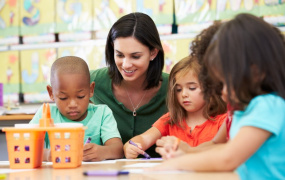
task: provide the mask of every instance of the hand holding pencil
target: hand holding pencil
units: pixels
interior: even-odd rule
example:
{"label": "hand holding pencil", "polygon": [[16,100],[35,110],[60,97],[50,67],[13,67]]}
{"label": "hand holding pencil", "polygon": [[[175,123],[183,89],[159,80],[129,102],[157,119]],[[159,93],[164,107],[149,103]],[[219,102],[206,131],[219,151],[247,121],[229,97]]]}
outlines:
{"label": "hand holding pencil", "polygon": [[136,143],[131,140],[126,143],[125,142],[124,149],[125,157],[128,159],[133,159],[137,158],[139,154],[146,156],[144,157],[149,159],[150,157],[146,152],[142,150],[142,148],[141,144],[136,142]]}

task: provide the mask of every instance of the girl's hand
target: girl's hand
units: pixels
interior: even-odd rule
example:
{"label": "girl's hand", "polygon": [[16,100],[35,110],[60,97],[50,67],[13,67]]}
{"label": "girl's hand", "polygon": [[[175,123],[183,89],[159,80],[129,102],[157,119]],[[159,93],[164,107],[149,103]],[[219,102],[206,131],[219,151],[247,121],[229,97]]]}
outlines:
{"label": "girl's hand", "polygon": [[105,159],[102,156],[104,152],[101,152],[101,147],[103,147],[94,143],[88,143],[84,145],[83,150],[83,161],[101,161]]}
{"label": "girl's hand", "polygon": [[191,147],[185,142],[180,140],[174,136],[165,136],[158,140],[157,139],[156,146],[157,144],[156,152],[160,154],[161,155],[163,159],[168,159],[180,156],[184,154],[186,154],[187,150]]}
{"label": "girl's hand", "polygon": [[185,152],[179,149],[175,151],[166,152],[164,148],[158,148],[158,147],[155,149],[157,153],[159,153],[162,157],[162,158],[167,160],[168,159],[169,159],[181,156],[187,153],[185,153]]}
{"label": "girl's hand", "polygon": [[163,136],[162,138],[157,140],[156,143],[157,147],[159,147],[164,148],[166,152],[170,152],[169,151],[177,149],[177,146],[180,144],[177,144],[178,138],[174,136]]}
{"label": "girl's hand", "polygon": [[126,142],[124,146],[124,153],[126,158],[129,159],[133,159],[137,158],[139,154],[144,154],[144,150],[143,152],[142,147],[140,143],[135,142],[136,145],[137,143],[138,147],[137,147],[133,145],[128,142]]}

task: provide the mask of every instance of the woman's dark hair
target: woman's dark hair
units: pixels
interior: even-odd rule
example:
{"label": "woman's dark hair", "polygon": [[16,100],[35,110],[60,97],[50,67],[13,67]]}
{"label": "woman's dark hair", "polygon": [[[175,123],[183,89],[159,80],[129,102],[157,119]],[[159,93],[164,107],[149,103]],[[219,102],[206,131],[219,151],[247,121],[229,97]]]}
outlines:
{"label": "woman's dark hair", "polygon": [[[262,19],[249,14],[239,14],[232,20],[224,24],[218,31],[207,50],[205,57],[206,64],[211,74],[223,79],[227,87],[229,103],[234,107],[244,108],[255,96],[272,92],[275,92],[285,99],[285,42],[284,37],[278,29],[267,23]],[[238,103],[231,98],[232,93],[235,93]]]}
{"label": "woman's dark hair", "polygon": [[136,13],[131,13],[122,17],[117,21],[114,24],[111,28],[108,35],[106,45],[105,52],[106,58],[106,62],[109,68],[109,74],[112,80],[116,84],[120,84],[123,79],[122,75],[120,73],[117,68],[114,58],[114,42],[117,38],[122,37],[133,37],[141,43],[149,48],[149,50],[153,50],[155,48],[159,50],[157,55],[150,63],[147,71],[147,75],[146,79],[147,83],[146,89],[149,89],[158,86],[161,79],[161,76],[164,65],[164,53],[156,26],[152,19],[148,15],[138,12],[134,12]]}
{"label": "woman's dark hair", "polygon": [[226,104],[222,99],[221,97],[222,83],[218,82],[215,81],[208,73],[207,67],[204,66],[204,56],[209,45],[211,41],[215,34],[221,26],[223,24],[219,21],[215,21],[212,25],[205,29],[200,32],[195,38],[192,42],[190,48],[192,57],[196,57],[198,61],[201,66],[201,71],[199,74],[199,80],[204,94],[204,98],[207,103],[208,108],[207,106],[208,114],[211,116],[215,116],[219,114],[225,113],[227,109]]}

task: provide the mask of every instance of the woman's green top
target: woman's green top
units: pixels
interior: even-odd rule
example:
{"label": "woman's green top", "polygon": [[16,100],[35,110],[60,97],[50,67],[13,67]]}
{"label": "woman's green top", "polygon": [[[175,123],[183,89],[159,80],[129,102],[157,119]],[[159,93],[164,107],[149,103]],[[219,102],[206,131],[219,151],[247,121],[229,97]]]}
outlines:
{"label": "woman's green top", "polygon": [[[137,115],[133,117],[133,112],[128,109],[120,102],[116,99],[113,93],[112,88],[112,81],[108,74],[108,68],[102,68],[94,71],[90,71],[90,81],[95,83],[94,95],[90,100],[96,104],[104,104],[108,105],[113,112],[115,118],[117,122],[118,127],[123,143],[125,143],[131,138],[144,132],[150,128],[156,120],[158,120],[161,116],[167,112],[167,110],[165,98],[166,98],[168,81],[169,74],[162,73],[162,83],[160,88],[156,95],[146,104],[142,106],[136,111]],[[155,151],[154,145],[146,151],[149,155],[153,157],[157,157],[158,155]]]}

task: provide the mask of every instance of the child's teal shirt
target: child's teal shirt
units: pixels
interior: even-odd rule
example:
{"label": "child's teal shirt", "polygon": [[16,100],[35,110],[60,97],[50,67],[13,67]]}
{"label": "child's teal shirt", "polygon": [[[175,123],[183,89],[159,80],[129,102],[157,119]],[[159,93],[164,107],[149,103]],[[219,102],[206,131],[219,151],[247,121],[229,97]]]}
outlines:
{"label": "child's teal shirt", "polygon": [[[84,134],[84,143],[88,137],[91,137],[91,143],[96,143],[94,144],[102,145],[108,140],[112,138],[121,138],[119,132],[117,128],[117,124],[115,120],[112,112],[110,108],[106,105],[99,105],[89,104],[88,107],[87,111],[87,115],[85,119],[79,122],[70,120],[61,114],[55,104],[51,104],[50,107],[51,117],[54,121],[54,123],[80,123],[87,127]],[[39,124],[39,121],[42,117],[42,106],[41,106],[33,118],[30,122],[30,124]],[[49,148],[50,146],[49,140],[47,135],[46,133],[45,142],[46,148]]]}
{"label": "child's teal shirt", "polygon": [[259,128],[268,131],[272,134],[264,143],[248,160],[238,167],[237,171],[239,175],[242,180],[247,179],[251,180],[256,179],[285,179],[285,100],[279,96],[275,94],[268,94],[262,95],[256,97],[252,100],[244,111],[238,111],[234,112],[232,125],[230,131],[230,139],[234,138],[242,127],[246,126],[250,126]]}

